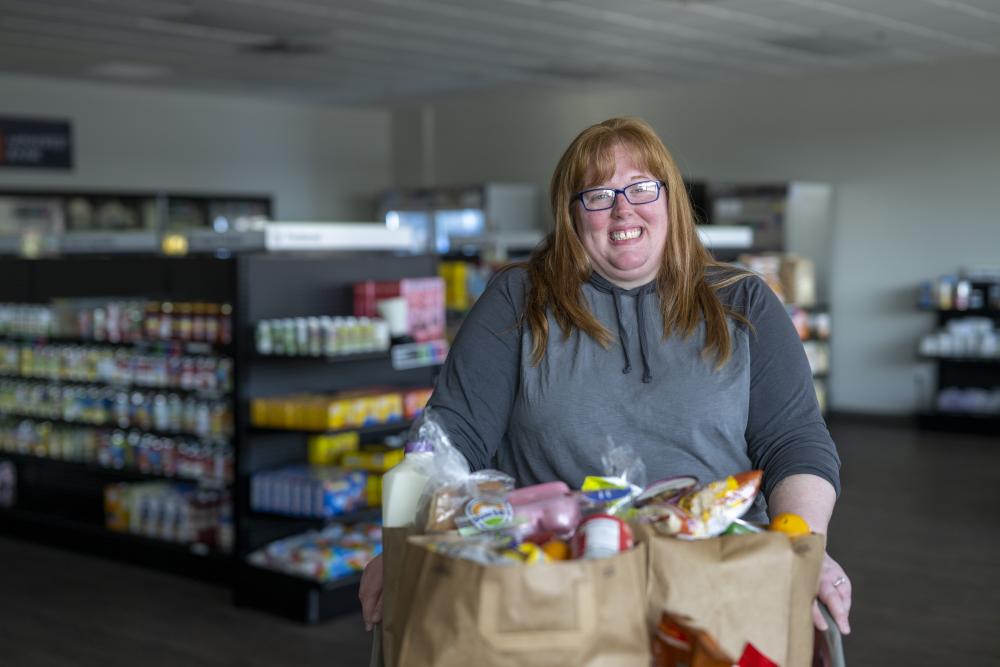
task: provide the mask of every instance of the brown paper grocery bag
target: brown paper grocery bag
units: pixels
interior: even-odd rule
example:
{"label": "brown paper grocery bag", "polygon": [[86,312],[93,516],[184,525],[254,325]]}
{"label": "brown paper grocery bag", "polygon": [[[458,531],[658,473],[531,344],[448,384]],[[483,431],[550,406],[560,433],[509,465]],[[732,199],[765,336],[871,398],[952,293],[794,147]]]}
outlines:
{"label": "brown paper grocery bag", "polygon": [[811,535],[791,540],[782,533],[764,533],[688,541],[657,535],[649,526],[640,528],[648,548],[648,619],[651,624],[657,623],[663,611],[690,617],[692,623],[708,631],[728,654],[740,656],[748,641],[773,661],[784,667],[807,666],[811,664],[813,645],[812,603],[815,598],[825,545],[823,535]]}
{"label": "brown paper grocery bag", "polygon": [[[397,667],[400,663],[398,657],[410,601],[415,583],[412,578],[407,576],[419,564],[414,560],[411,564],[406,561],[407,539],[416,532],[412,526],[403,528],[383,528],[383,600],[382,643],[383,660],[386,667]],[[411,554],[414,559],[420,559],[423,554],[416,552]]]}
{"label": "brown paper grocery bag", "polygon": [[[408,542],[406,570],[420,582],[406,594],[411,596],[399,659],[404,667],[547,667],[558,664],[591,667],[648,667],[650,661],[649,638],[644,609],[645,550],[640,547],[608,559],[568,561],[533,565],[487,566],[429,551],[416,536]],[[411,563],[418,563],[419,571],[411,571]]]}

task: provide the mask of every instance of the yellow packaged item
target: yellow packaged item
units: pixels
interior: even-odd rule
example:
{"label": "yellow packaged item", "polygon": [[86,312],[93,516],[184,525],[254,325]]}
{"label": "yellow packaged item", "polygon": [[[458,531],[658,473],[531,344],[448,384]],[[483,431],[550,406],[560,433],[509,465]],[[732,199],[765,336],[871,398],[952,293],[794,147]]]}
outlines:
{"label": "yellow packaged item", "polygon": [[378,473],[385,473],[403,460],[405,453],[402,449],[381,448],[376,450],[365,450],[346,453],[341,460],[341,466],[348,469],[360,470]]}
{"label": "yellow packaged item", "polygon": [[308,438],[307,442],[309,463],[315,465],[339,465],[343,456],[347,453],[358,451],[360,444],[360,435],[355,431],[348,431],[342,433],[313,435]]}
{"label": "yellow packaged item", "polygon": [[382,498],[383,478],[381,474],[369,474],[367,478],[366,495],[367,502],[369,507],[380,507],[382,503]]}

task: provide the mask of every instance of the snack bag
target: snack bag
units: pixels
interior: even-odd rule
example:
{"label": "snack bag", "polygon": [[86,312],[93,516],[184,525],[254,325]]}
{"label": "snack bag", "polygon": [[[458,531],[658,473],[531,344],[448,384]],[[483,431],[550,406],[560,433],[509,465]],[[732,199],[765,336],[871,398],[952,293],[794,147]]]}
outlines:
{"label": "snack bag", "polygon": [[607,439],[608,446],[602,455],[603,475],[586,477],[581,487],[583,501],[588,512],[621,515],[626,518],[630,518],[633,501],[641,493],[646,481],[646,466],[630,445],[616,445],[610,435]]}
{"label": "snack bag", "polygon": [[640,510],[640,515],[652,523],[654,528],[662,534],[689,539],[698,539],[718,536],[728,529],[732,522],[742,516],[751,506],[760,487],[763,472],[756,469],[710,483],[701,488],[681,496],[675,502],[647,505]]}

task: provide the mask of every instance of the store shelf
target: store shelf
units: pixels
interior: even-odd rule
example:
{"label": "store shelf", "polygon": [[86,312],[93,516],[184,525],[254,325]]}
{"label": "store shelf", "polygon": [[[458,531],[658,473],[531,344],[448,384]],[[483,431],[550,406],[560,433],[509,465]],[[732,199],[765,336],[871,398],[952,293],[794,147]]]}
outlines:
{"label": "store shelf", "polygon": [[71,548],[219,583],[228,583],[232,577],[233,555],[216,552],[201,544],[180,544],[127,533],[111,531],[102,526],[45,512],[14,508],[0,508],[0,525],[2,532],[42,542]]}
{"label": "store shelf", "polygon": [[115,430],[134,431],[144,435],[148,434],[158,437],[180,437],[207,442],[218,442],[230,440],[231,436],[225,435],[201,435],[196,433],[183,431],[163,431],[142,428],[132,425],[123,426],[115,423],[99,423],[82,421],[68,420],[62,418],[11,411],[0,410],[0,419],[4,418],[23,419],[48,422],[54,424],[75,427],[101,428]]}
{"label": "store shelf", "polygon": [[39,334],[26,334],[0,333],[0,342],[15,342],[42,343],[56,345],[77,345],[82,346],[114,349],[145,350],[167,349],[172,353],[180,353],[196,356],[232,356],[232,345],[195,341],[171,340],[141,340],[113,342],[96,340],[70,336],[58,336]]}
{"label": "store shelf", "polygon": [[396,433],[412,426],[412,420],[399,420],[392,422],[361,427],[350,427],[339,429],[300,429],[253,427],[249,431],[253,433],[314,433],[335,434],[351,432],[357,432],[361,437]]}
{"label": "store shelf", "polygon": [[1000,357],[965,357],[943,356],[917,355],[918,360],[923,361],[939,363],[972,364],[979,364],[1000,365]]}
{"label": "store shelf", "polygon": [[161,480],[198,483],[209,485],[215,487],[229,487],[233,483],[215,478],[201,478],[143,472],[134,468],[125,468],[121,469],[103,466],[95,462],[74,461],[0,450],[0,461],[9,460],[23,464],[48,468],[66,474],[88,474],[109,481],[128,481]]}
{"label": "store shelf", "polygon": [[260,360],[293,363],[309,362],[314,363],[321,362],[330,364],[351,363],[369,361],[388,361],[390,357],[389,349],[381,351],[375,351],[335,355],[284,355],[255,353],[254,358]]}
{"label": "store shelf", "polygon": [[107,381],[90,381],[32,376],[7,373],[0,373],[0,380],[7,380],[48,385],[97,388],[104,388],[127,391],[146,391],[160,393],[172,393],[202,398],[217,399],[225,399],[231,396],[231,392],[207,389],[185,388],[178,387]]}
{"label": "store shelf", "polygon": [[930,430],[948,431],[1000,435],[1000,415],[935,411],[924,411],[917,414],[918,427]]}
{"label": "store shelf", "polygon": [[305,623],[315,623],[340,615],[361,610],[358,596],[361,574],[322,583],[259,567],[246,563],[240,563],[237,572],[234,600],[238,606],[262,609]]}
{"label": "store shelf", "polygon": [[946,309],[918,306],[918,310],[925,312],[935,313],[954,316],[954,315],[977,316],[1000,316],[1000,309],[994,308],[986,308],[966,309],[962,310],[958,309]]}
{"label": "store shelf", "polygon": [[280,522],[284,524],[299,522],[305,526],[303,530],[310,528],[321,528],[334,523],[348,524],[377,521],[381,521],[381,507],[368,508],[330,517],[320,518],[306,517],[298,515],[291,515],[253,510],[247,515],[250,519],[262,522]]}

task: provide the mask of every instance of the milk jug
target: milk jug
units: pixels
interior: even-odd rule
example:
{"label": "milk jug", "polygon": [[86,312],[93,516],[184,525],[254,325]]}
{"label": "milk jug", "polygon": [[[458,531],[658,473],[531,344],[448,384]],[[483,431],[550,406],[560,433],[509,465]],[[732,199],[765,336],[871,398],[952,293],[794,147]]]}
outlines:
{"label": "milk jug", "polygon": [[419,501],[429,478],[434,453],[429,442],[419,440],[407,444],[405,450],[406,454],[403,461],[388,471],[383,477],[383,527],[402,527],[414,525]]}

